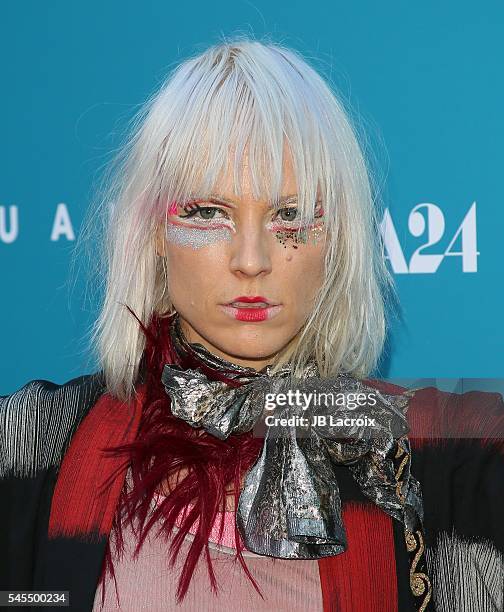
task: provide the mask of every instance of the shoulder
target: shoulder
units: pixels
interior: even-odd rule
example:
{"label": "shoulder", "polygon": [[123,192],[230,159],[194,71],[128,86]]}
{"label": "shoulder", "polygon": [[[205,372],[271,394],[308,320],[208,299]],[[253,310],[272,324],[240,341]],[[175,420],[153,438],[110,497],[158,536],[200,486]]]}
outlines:
{"label": "shoulder", "polygon": [[384,393],[393,395],[406,393],[410,398],[407,410],[407,417],[410,428],[409,436],[413,446],[442,445],[442,441],[457,440],[478,439],[483,446],[502,445],[504,440],[504,399],[501,393],[486,391],[470,390],[463,392],[444,391],[432,386],[410,390],[407,388],[384,381],[368,379],[366,383]]}
{"label": "shoulder", "polygon": [[11,476],[27,477],[34,476],[38,471],[58,464],[65,451],[73,433],[82,419],[98,399],[106,391],[102,371],[77,377],[62,384],[58,384],[45,380],[32,380],[12,394],[0,397],[0,477]]}
{"label": "shoulder", "polygon": [[410,396],[407,415],[412,453],[412,474],[420,481],[423,501],[426,553],[428,573],[432,580],[435,605],[441,609],[502,610],[504,604],[502,586],[504,579],[504,528],[502,518],[504,514],[504,401],[501,393],[471,390],[459,393],[444,391],[432,386],[413,390],[381,381],[368,381],[383,393],[395,394],[406,393]]}
{"label": "shoulder", "polygon": [[414,437],[436,439],[479,439],[482,445],[502,440],[504,436],[504,400],[500,393],[495,392],[472,390],[459,393],[442,391],[434,387],[429,387],[416,390],[410,404],[410,423]]}
{"label": "shoulder", "polygon": [[465,609],[484,610],[503,609],[504,557],[504,529],[502,521],[504,514],[504,402],[501,393],[474,390],[456,393],[429,387],[416,391],[411,403],[409,420],[412,433],[412,447],[415,451],[412,467],[422,486],[427,534],[427,567],[433,583],[435,603],[443,607],[443,602],[450,602],[450,609]]}

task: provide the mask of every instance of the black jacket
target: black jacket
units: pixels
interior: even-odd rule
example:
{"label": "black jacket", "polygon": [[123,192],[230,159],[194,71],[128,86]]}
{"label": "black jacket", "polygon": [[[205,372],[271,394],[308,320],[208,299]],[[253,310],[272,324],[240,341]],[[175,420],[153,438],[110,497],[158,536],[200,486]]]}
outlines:
{"label": "black jacket", "polygon": [[[429,609],[453,612],[504,611],[504,403],[501,394],[474,392],[450,395],[430,387],[417,391],[408,411],[412,452],[412,473],[420,481],[424,502],[427,567],[433,588],[433,597]],[[33,380],[11,395],[0,398],[0,590],[67,590],[71,592],[71,610],[91,611],[107,539],[102,536],[90,541],[60,538],[48,539],[47,532],[52,498],[62,460],[79,425],[105,390],[102,373],[82,376],[60,385],[41,380]],[[402,544],[402,525],[393,520],[398,574],[398,609],[405,612],[414,609],[407,586],[406,553]],[[364,498],[342,465],[338,478],[343,503]],[[453,437],[453,422],[458,422],[458,437]]]}

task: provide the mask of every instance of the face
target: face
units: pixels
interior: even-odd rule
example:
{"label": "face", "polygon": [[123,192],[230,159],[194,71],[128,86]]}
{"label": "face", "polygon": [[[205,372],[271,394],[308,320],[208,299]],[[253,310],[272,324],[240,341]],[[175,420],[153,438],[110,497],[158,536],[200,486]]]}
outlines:
{"label": "face", "polygon": [[170,299],[180,316],[182,329],[189,342],[198,342],[215,354],[240,365],[261,369],[296,336],[311,313],[316,294],[323,281],[325,242],[324,212],[320,201],[314,202],[315,218],[312,224],[301,226],[297,216],[297,188],[290,157],[286,155],[284,163],[281,210],[274,211],[268,202],[253,199],[245,156],[241,198],[232,193],[231,172],[215,188],[211,198],[197,198],[169,205],[167,224],[160,223],[156,241],[158,255],[166,258]]}

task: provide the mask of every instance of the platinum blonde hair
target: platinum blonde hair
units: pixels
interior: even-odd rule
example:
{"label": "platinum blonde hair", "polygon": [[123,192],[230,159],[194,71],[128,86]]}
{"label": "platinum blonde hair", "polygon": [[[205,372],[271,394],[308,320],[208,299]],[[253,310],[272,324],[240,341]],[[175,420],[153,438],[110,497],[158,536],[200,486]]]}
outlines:
{"label": "platinum blonde hair", "polygon": [[341,102],[320,74],[293,50],[277,44],[239,37],[216,44],[179,64],[135,116],[127,140],[112,164],[111,178],[97,210],[90,213],[104,221],[103,254],[97,260],[103,263],[104,295],[102,310],[91,331],[91,340],[105,375],[108,392],[125,401],[132,398],[145,343],[138,323],[126,308],[127,304],[146,325],[155,314],[164,315],[173,309],[167,289],[168,272],[165,259],[156,255],[155,233],[172,201],[180,201],[194,194],[209,194],[232,158],[235,193],[240,195],[243,152],[247,146],[254,198],[274,202],[281,197],[283,142],[288,145],[297,181],[300,219],[311,220],[318,188],[324,205],[328,239],[325,261],[325,278],[312,313],[296,337],[275,358],[275,368],[291,360],[295,374],[300,376],[307,361],[314,357],[324,378],[344,371],[363,379],[376,365],[383,349],[386,332],[385,291],[394,287],[385,263],[370,172],[353,125]]}

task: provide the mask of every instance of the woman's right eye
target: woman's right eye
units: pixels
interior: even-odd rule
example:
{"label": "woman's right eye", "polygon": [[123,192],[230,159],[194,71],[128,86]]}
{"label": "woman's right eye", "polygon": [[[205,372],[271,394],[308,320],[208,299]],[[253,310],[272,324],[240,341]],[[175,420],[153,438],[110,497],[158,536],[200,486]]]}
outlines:
{"label": "woman's right eye", "polygon": [[224,218],[228,217],[226,212],[220,208],[210,206],[204,207],[200,206],[197,204],[191,204],[182,209],[187,213],[178,215],[182,218],[192,218],[199,214],[198,218],[202,219],[211,220],[215,218],[215,212],[218,211],[224,214]]}

